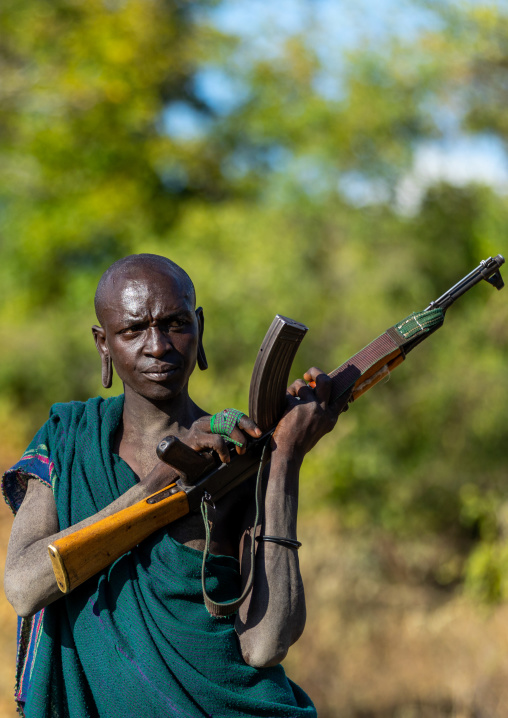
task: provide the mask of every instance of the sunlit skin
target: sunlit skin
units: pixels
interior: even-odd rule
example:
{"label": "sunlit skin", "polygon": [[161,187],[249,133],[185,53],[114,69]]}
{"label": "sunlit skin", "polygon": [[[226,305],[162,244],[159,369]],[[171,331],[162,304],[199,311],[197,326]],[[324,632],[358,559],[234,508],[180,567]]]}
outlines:
{"label": "sunlit skin", "polygon": [[[214,449],[223,461],[229,461],[229,452],[223,438],[210,434],[209,420],[196,421],[208,415],[189,398],[188,383],[196,364],[198,346],[202,339],[203,327],[203,314],[194,310],[194,297],[183,281],[166,270],[156,271],[151,267],[136,271],[135,276],[124,275],[108,285],[101,311],[102,326],[92,328],[97,347],[103,361],[108,354],[124,386],[125,401],[123,421],[118,433],[116,448],[148,485],[155,477],[149,472],[154,468],[155,456],[153,449],[162,438],[170,433],[185,438],[186,443],[197,449]],[[254,437],[262,433],[248,417],[244,417],[241,423],[242,431]],[[157,489],[167,473],[158,461],[155,467]],[[245,446],[247,438],[238,427],[232,436]],[[138,436],[130,438],[130,431]]]}
{"label": "sunlit skin", "polygon": [[[5,592],[19,615],[29,615],[61,597],[47,552],[48,544],[137,502],[167,485],[170,468],[156,458],[155,447],[164,436],[175,435],[195,450],[212,449],[224,461],[230,461],[225,440],[211,432],[209,415],[190,398],[188,384],[202,346],[204,316],[194,308],[194,292],[191,284],[161,258],[143,255],[131,257],[99,286],[97,312],[101,324],[93,327],[94,338],[105,370],[111,360],[125,392],[124,412],[112,449],[130,465],[140,481],[103,510],[76,525],[59,532],[55,501],[50,489],[38,481],[29,481],[26,496],[16,517],[9,546],[5,578]],[[296,540],[299,470],[305,454],[334,426],[344,402],[330,404],[330,378],[314,367],[289,387],[287,409],[276,429],[265,484],[263,533]],[[256,555],[256,581],[234,624],[244,661],[257,667],[277,664],[284,658],[290,645],[298,639],[305,624],[305,601],[297,551],[277,544],[260,542]],[[252,537],[253,498],[251,482],[247,482],[218,501],[211,552],[239,557],[244,582],[249,569],[244,560]],[[168,526],[168,532],[179,541],[202,551],[204,544],[204,529],[200,515],[190,514]],[[245,416],[231,437],[245,445],[249,438],[261,435],[253,421]]]}
{"label": "sunlit skin", "polygon": [[107,345],[117,373],[124,384],[126,400],[134,393],[162,404],[169,402],[183,391],[187,395],[187,383],[195,367],[197,347],[200,335],[199,323],[190,297],[185,295],[178,282],[168,283],[167,278],[160,275],[150,279],[126,280],[118,296],[104,312],[106,320],[104,330],[95,326],[94,331],[98,347],[107,334]]}

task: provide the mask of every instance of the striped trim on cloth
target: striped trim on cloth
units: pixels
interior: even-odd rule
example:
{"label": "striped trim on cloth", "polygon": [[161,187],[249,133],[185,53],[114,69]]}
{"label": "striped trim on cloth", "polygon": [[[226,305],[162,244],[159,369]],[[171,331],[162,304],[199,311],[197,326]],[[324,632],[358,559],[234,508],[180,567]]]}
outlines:
{"label": "striped trim on cloth", "polygon": [[16,667],[15,700],[22,703],[26,701],[28,687],[30,680],[35,657],[40,638],[43,621],[44,609],[29,618],[24,618],[18,617],[18,622],[17,635],[18,643]]}
{"label": "striped trim on cloth", "polygon": [[47,446],[43,444],[39,444],[35,449],[31,446],[26,450],[22,457],[15,465],[5,472],[2,478],[2,493],[7,504],[15,515],[18,511],[26,492],[28,481],[31,477],[40,481],[53,490],[56,478],[56,474],[54,464],[49,455]]}
{"label": "striped trim on cloth", "polygon": [[[39,443],[34,450],[33,441],[31,446],[26,450],[22,457],[12,468],[5,472],[2,478],[2,493],[7,504],[15,515],[18,511],[26,492],[29,479],[36,479],[52,489],[55,483],[56,475],[54,464],[50,458],[47,446]],[[26,618],[18,617],[17,634],[17,650],[15,696],[16,701],[23,703],[26,699],[27,690],[38,645],[40,639],[44,610],[44,609],[30,617]]]}

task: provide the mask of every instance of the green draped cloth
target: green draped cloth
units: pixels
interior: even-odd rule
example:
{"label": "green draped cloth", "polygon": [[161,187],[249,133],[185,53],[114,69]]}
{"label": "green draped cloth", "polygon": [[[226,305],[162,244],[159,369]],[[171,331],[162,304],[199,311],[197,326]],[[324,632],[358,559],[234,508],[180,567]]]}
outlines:
{"label": "green draped cloth", "polygon": [[[178,543],[161,530],[115,562],[111,567],[46,608],[31,673],[24,712],[27,718],[158,718],[162,716],[230,718],[253,716],[260,718],[283,718],[316,717],[316,711],[309,697],[286,677],[282,666],[260,669],[249,667],[241,658],[234,629],[234,618],[212,619],[203,605],[200,576],[202,553]],[[124,401],[122,396],[106,400],[101,398],[55,405],[47,422],[33,441],[46,447],[54,468],[52,481],[61,530],[103,509],[137,482],[131,468],[111,450],[113,436],[121,419]],[[227,556],[210,556],[207,583],[215,600],[231,600],[239,594],[239,561]]]}

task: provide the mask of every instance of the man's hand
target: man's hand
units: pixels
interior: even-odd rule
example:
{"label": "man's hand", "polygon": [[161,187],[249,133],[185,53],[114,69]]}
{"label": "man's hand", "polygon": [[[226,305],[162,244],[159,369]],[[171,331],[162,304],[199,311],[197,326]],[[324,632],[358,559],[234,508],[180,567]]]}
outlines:
{"label": "man's hand", "polygon": [[[230,454],[227,442],[221,435],[211,433],[210,416],[203,416],[195,421],[187,432],[178,437],[185,444],[197,452],[208,451],[215,451],[223,463],[230,463]],[[151,494],[164,488],[178,477],[176,471],[162,461],[158,461],[150,473],[140,480],[140,484],[148,488]],[[261,436],[262,432],[252,419],[243,414],[238,425],[234,428],[230,436],[243,445],[235,447],[238,454],[245,453],[248,439],[246,435],[256,438]]]}
{"label": "man's hand", "polygon": [[[208,450],[212,450],[216,452],[223,463],[229,463],[230,459],[230,455],[226,441],[221,435],[211,433],[210,416],[204,416],[194,422],[185,436],[181,437],[183,442],[196,451]],[[237,453],[242,454],[246,452],[247,440],[246,434],[254,438],[258,438],[262,435],[262,431],[257,426],[254,421],[244,414],[241,418],[238,426],[235,427],[231,433],[231,439],[240,442],[243,446],[236,446]]]}
{"label": "man's hand", "polygon": [[[274,448],[281,449],[296,460],[302,461],[305,454],[309,452],[324,435],[333,429],[341,412],[347,409],[348,395],[334,402],[330,402],[332,382],[329,376],[316,367],[312,367],[304,375],[304,379],[298,379],[287,389],[287,408],[275,431],[273,439]],[[316,386],[309,386],[310,381]]]}

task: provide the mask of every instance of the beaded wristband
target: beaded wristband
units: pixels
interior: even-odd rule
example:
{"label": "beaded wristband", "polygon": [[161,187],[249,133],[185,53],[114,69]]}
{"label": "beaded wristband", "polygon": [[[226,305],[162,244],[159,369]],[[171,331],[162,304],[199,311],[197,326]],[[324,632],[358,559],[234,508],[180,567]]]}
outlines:
{"label": "beaded wristband", "polygon": [[243,443],[237,441],[231,438],[230,434],[239,423],[244,414],[244,413],[236,409],[228,408],[211,416],[210,421],[210,427],[211,433],[221,435],[222,437],[238,446],[242,447]]}

